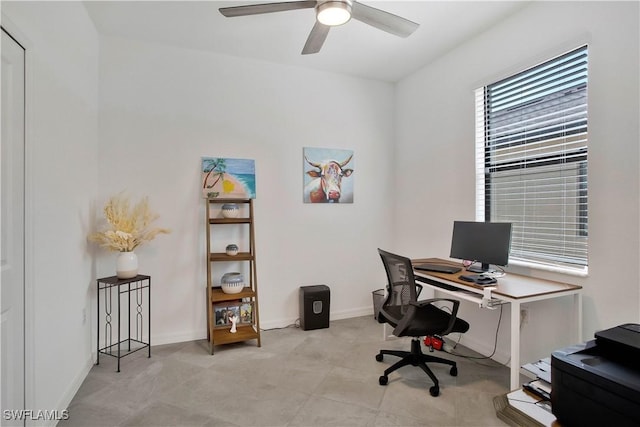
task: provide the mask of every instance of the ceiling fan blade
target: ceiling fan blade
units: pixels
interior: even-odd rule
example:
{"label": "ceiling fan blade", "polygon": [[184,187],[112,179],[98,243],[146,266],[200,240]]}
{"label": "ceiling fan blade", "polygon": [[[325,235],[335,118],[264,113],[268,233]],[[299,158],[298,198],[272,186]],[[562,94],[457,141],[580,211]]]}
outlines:
{"label": "ceiling fan blade", "polygon": [[299,1],[283,2],[248,5],[220,8],[219,10],[225,17],[232,17],[252,15],[278,12],[301,9],[313,8],[317,5],[317,0],[312,0],[308,1]]}
{"label": "ceiling fan blade", "polygon": [[353,1],[352,8],[352,18],[392,34],[402,37],[407,37],[413,33],[420,25],[402,17]]}
{"label": "ceiling fan blade", "polygon": [[310,54],[318,53],[320,50],[329,32],[330,27],[322,24],[316,21],[312,30],[308,37],[302,52],[303,55]]}

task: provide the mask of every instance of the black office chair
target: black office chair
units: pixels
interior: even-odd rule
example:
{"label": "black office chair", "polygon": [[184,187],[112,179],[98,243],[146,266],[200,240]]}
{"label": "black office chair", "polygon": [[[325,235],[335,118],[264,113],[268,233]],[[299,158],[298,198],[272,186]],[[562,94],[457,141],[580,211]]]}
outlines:
{"label": "black office chair", "polygon": [[[432,396],[439,396],[439,381],[426,363],[432,362],[450,365],[450,375],[457,376],[457,366],[455,361],[425,354],[421,350],[421,337],[437,335],[441,337],[452,332],[465,333],[469,328],[469,324],[465,321],[456,317],[460,302],[454,299],[436,298],[418,301],[419,290],[423,287],[416,283],[410,259],[378,249],[388,277],[387,292],[386,299],[376,313],[376,317],[379,323],[388,323],[394,327],[393,334],[398,337],[407,336],[413,337],[411,344],[411,351],[389,350],[381,350],[376,356],[376,360],[381,362],[384,355],[391,355],[403,358],[384,371],[384,375],[380,376],[379,381],[380,385],[386,385],[390,373],[404,366],[411,365],[421,367],[435,384],[429,390]],[[450,313],[434,305],[433,302],[443,302],[452,309]]]}

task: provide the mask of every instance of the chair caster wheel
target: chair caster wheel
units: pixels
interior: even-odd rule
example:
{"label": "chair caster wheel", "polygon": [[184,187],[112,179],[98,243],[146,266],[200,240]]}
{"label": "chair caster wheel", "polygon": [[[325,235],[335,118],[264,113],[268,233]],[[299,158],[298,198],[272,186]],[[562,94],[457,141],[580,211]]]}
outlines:
{"label": "chair caster wheel", "polygon": [[381,362],[383,361],[383,356],[382,354],[378,354],[376,356],[375,355],[376,361]]}
{"label": "chair caster wheel", "polygon": [[431,396],[436,397],[439,395],[439,386],[433,386],[429,389]]}
{"label": "chair caster wheel", "polygon": [[387,385],[388,383],[388,377],[385,375],[379,377],[379,384],[382,385]]}
{"label": "chair caster wheel", "polygon": [[458,367],[454,366],[452,367],[451,367],[450,371],[450,375],[453,376],[457,376],[458,372],[457,368]]}

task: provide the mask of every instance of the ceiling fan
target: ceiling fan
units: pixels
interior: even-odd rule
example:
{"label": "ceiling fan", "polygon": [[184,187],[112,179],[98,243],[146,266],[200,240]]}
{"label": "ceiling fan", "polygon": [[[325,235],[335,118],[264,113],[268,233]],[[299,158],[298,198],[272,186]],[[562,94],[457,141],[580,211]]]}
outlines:
{"label": "ceiling fan", "polygon": [[409,20],[382,10],[365,5],[354,0],[306,0],[304,1],[293,1],[259,4],[220,8],[219,11],[226,17],[234,17],[279,12],[301,9],[316,8],[316,21],[302,51],[303,55],[319,52],[328,34],[331,27],[345,24],[352,18],[392,34],[402,37],[409,37],[420,25]]}

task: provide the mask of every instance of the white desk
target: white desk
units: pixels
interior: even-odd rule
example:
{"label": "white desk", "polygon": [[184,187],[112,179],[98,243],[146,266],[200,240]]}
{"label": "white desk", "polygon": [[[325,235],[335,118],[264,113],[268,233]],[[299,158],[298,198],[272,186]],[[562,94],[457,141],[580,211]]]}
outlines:
{"label": "white desk", "polygon": [[[452,296],[457,299],[470,301],[476,303],[481,307],[491,308],[505,302],[511,304],[511,336],[510,351],[511,356],[510,379],[510,389],[520,389],[519,379],[520,365],[520,312],[521,304],[544,300],[569,296],[573,296],[573,309],[576,335],[575,342],[582,342],[582,290],[581,286],[535,278],[509,273],[503,277],[499,278],[497,283],[487,286],[481,286],[458,279],[458,275],[465,274],[464,270],[453,274],[423,271],[414,269],[414,274],[427,281],[418,280],[422,285]],[[413,259],[413,264],[422,263],[436,263],[460,266],[460,263],[435,258]],[[444,289],[441,284],[453,286],[467,292]]]}

